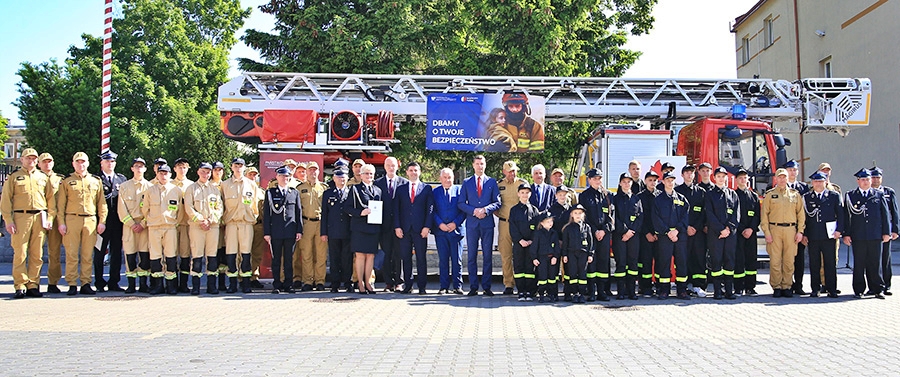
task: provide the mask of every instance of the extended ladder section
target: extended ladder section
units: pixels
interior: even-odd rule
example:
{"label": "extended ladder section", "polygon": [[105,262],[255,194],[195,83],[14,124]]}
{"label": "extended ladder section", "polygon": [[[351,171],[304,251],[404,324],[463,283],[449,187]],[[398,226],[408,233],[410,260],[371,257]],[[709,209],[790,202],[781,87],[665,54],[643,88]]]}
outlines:
{"label": "extended ladder section", "polygon": [[544,97],[546,105],[545,119],[556,121],[604,121],[641,120],[653,122],[666,121],[689,121],[705,117],[727,118],[732,116],[733,104],[746,105],[746,118],[751,120],[800,122],[803,129],[845,132],[854,127],[868,125],[871,99],[871,83],[869,79],[806,79],[795,81],[760,79],[643,79],[576,77],[520,77],[326,74],[280,73],[246,73],[222,85],[219,90],[218,107],[219,111],[252,113],[267,110],[310,110],[323,114],[351,111],[372,114],[391,112],[401,119],[425,121],[428,95],[434,93],[487,93],[520,92]]}

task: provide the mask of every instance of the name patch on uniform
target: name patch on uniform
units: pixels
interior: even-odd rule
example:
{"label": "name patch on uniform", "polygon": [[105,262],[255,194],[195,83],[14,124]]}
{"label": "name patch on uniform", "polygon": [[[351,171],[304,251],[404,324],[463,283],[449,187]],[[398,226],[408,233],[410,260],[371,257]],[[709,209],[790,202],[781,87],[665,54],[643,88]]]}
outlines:
{"label": "name patch on uniform", "polygon": [[684,205],[684,202],[680,200],[674,200],[673,202],[675,205],[682,206]]}
{"label": "name patch on uniform", "polygon": [[304,193],[308,193],[308,189],[303,189],[299,192]]}
{"label": "name patch on uniform", "polygon": [[178,206],[177,208],[178,201],[176,200],[169,200],[168,210],[173,211],[177,210]]}
{"label": "name patch on uniform", "polygon": [[582,245],[586,246],[588,245],[588,241],[586,240],[582,240]]}
{"label": "name patch on uniform", "polygon": [[77,185],[77,181],[73,181],[75,180],[71,181],[68,183],[71,185]]}
{"label": "name patch on uniform", "polygon": [[25,180],[25,177],[23,176],[20,176],[16,177],[17,182],[18,181],[21,180]]}
{"label": "name patch on uniform", "polygon": [[630,221],[632,221],[632,222],[636,220],[636,216],[630,216]]}
{"label": "name patch on uniform", "polygon": [[747,215],[751,217],[755,216],[755,211],[749,211],[748,210]]}
{"label": "name patch on uniform", "polygon": [[530,225],[530,229],[533,230],[535,230],[535,225]]}
{"label": "name patch on uniform", "polygon": [[602,207],[602,212],[605,213],[609,213],[609,208],[605,207],[603,209]]}
{"label": "name patch on uniform", "polygon": [[694,206],[693,209],[693,211],[697,212],[701,212],[702,211],[702,207],[698,206]]}
{"label": "name patch on uniform", "polygon": [[730,208],[726,210],[727,214],[733,214],[733,209],[730,209]]}
{"label": "name patch on uniform", "polygon": [[500,191],[504,191],[506,188],[505,186],[500,186],[499,189]]}
{"label": "name patch on uniform", "polygon": [[776,194],[774,194],[770,197],[774,199],[778,198],[778,195]]}

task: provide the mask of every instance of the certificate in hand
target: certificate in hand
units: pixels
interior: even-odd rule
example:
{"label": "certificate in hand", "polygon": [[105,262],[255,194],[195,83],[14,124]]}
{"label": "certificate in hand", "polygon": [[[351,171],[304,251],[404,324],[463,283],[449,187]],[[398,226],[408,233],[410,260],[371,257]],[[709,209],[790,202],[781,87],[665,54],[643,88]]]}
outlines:
{"label": "certificate in hand", "polygon": [[826,231],[829,239],[834,239],[834,234],[837,229],[837,224],[836,220],[831,222],[827,222],[825,223],[826,227]]}
{"label": "certificate in hand", "polygon": [[368,224],[382,224],[383,212],[383,208],[384,204],[383,201],[369,200],[368,203],[368,207],[372,212],[367,216],[367,220]]}

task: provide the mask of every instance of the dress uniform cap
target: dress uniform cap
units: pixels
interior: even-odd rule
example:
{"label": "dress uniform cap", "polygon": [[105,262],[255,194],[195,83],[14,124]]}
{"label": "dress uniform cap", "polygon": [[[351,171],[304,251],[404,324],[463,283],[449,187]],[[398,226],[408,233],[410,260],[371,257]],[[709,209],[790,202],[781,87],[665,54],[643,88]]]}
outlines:
{"label": "dress uniform cap", "polygon": [[207,169],[212,170],[212,166],[211,164],[206,162],[201,162],[198,168],[199,169]]}
{"label": "dress uniform cap", "polygon": [[551,175],[559,173],[564,175],[565,174],[563,170],[562,169],[557,167],[552,170]]}
{"label": "dress uniform cap", "polygon": [[154,165],[167,165],[167,160],[161,157],[154,160]]}
{"label": "dress uniform cap", "polygon": [[831,170],[832,168],[829,163],[822,162],[818,167],[817,170],[822,171],[826,169],[827,169]]}
{"label": "dress uniform cap", "polygon": [[139,162],[145,165],[146,165],[146,161],[142,158],[138,157],[132,160],[132,165]]}
{"label": "dress uniform cap", "polygon": [[675,173],[671,171],[667,172],[666,171],[663,175],[663,180],[670,178],[675,179],[676,177]]}
{"label": "dress uniform cap", "polygon": [[530,191],[532,190],[530,185],[526,183],[523,183],[519,185],[517,191],[522,191],[520,190],[526,189]]}
{"label": "dress uniform cap", "polygon": [[518,171],[519,169],[514,161],[505,161],[503,165],[503,171]]}
{"label": "dress uniform cap", "polygon": [[591,168],[586,174],[587,178],[599,177],[603,177],[603,171],[597,168]]}
{"label": "dress uniform cap", "polygon": [[669,162],[665,162],[661,165],[661,169],[663,170],[670,169],[674,170],[675,168],[676,167]]}
{"label": "dress uniform cap", "polygon": [[705,168],[712,169],[712,167],[710,163],[704,162],[697,166],[697,170]]}
{"label": "dress uniform cap", "polygon": [[171,172],[171,168],[167,164],[163,164],[158,168],[158,172]]}
{"label": "dress uniform cap", "polygon": [[548,211],[542,211],[536,216],[536,220],[537,222],[541,222],[547,219],[552,219],[553,215]]}
{"label": "dress uniform cap", "polygon": [[334,176],[337,177],[346,177],[347,173],[344,169],[335,169],[333,173]]}
{"label": "dress uniform cap", "polygon": [[118,155],[115,152],[109,151],[105,153],[104,153],[99,156],[102,160],[114,161],[116,160]]}
{"label": "dress uniform cap", "polygon": [[633,179],[629,173],[627,172],[622,172],[619,177],[619,181],[620,181],[624,179],[628,179],[633,181]]}
{"label": "dress uniform cap", "polygon": [[645,179],[650,177],[652,176],[658,178],[660,177],[658,173],[652,170],[651,170],[647,172],[644,177]]}
{"label": "dress uniform cap", "polygon": [[23,150],[22,153],[21,157],[38,156],[38,154],[36,150],[32,148],[27,148]]}
{"label": "dress uniform cap", "polygon": [[283,166],[278,168],[277,168],[275,172],[279,175],[290,175],[290,171],[287,167]]}
{"label": "dress uniform cap", "polygon": [[783,167],[786,168],[797,168],[799,167],[799,163],[798,162],[794,160],[789,160],[791,161],[786,162]]}
{"label": "dress uniform cap", "polygon": [[355,160],[354,161],[352,165],[354,166],[357,165],[365,165],[365,161],[362,159],[357,159]]}
{"label": "dress uniform cap", "polygon": [[297,162],[294,160],[289,158],[289,159],[284,160],[283,165],[286,166],[292,165],[296,167],[297,166]]}
{"label": "dress uniform cap", "polygon": [[307,169],[319,169],[318,163],[314,161],[311,161],[307,162]]}
{"label": "dress uniform cap", "polygon": [[250,167],[246,169],[245,175],[252,174],[258,174],[259,172],[257,168],[255,167]]}
{"label": "dress uniform cap", "polygon": [[883,171],[882,169],[877,167],[878,166],[875,166],[869,169],[872,177],[880,177],[883,175]]}
{"label": "dress uniform cap", "polygon": [[780,168],[776,170],[775,175],[776,176],[784,175],[787,176],[787,172],[784,168]]}
{"label": "dress uniform cap", "polygon": [[821,172],[818,171],[809,176],[809,178],[813,181],[823,181],[827,179],[826,175]]}
{"label": "dress uniform cap", "polygon": [[224,169],[224,163],[220,161],[215,161],[217,162],[212,163],[213,169]]}
{"label": "dress uniform cap", "polygon": [[178,165],[183,163],[186,164],[190,164],[188,160],[185,158],[178,158],[174,161],[174,165]]}
{"label": "dress uniform cap", "polygon": [[307,169],[307,163],[305,162],[299,162],[296,167],[296,169],[300,169],[305,170]]}
{"label": "dress uniform cap", "polygon": [[84,152],[78,152],[74,154],[73,158],[73,162],[75,161],[82,160],[86,161],[89,159],[86,153]]}
{"label": "dress uniform cap", "polygon": [[728,174],[728,172],[724,167],[720,166],[714,170],[714,174]]}
{"label": "dress uniform cap", "polygon": [[340,167],[344,167],[348,166],[348,161],[342,158],[340,158],[334,162],[333,167],[336,168]]}
{"label": "dress uniform cap", "polygon": [[681,170],[682,173],[689,171],[695,171],[696,169],[696,167],[692,164],[688,164],[684,166],[683,166]]}
{"label": "dress uniform cap", "polygon": [[861,169],[856,173],[853,175],[857,178],[867,178],[872,176],[871,172],[867,169],[863,168],[864,169]]}
{"label": "dress uniform cap", "polygon": [[231,162],[232,164],[236,164],[245,165],[245,160],[242,158],[234,158]]}
{"label": "dress uniform cap", "polygon": [[576,205],[572,207],[571,211],[576,211],[576,210],[584,212],[585,211],[585,207],[580,204],[576,204]]}
{"label": "dress uniform cap", "polygon": [[749,172],[743,168],[739,168],[735,175],[736,176],[745,175],[749,175]]}
{"label": "dress uniform cap", "polygon": [[49,159],[50,160],[54,160],[51,154],[46,152],[39,155],[41,156],[38,157],[38,161],[44,161]]}
{"label": "dress uniform cap", "polygon": [[571,189],[564,185],[560,185],[557,189],[556,187],[556,192],[571,192]]}

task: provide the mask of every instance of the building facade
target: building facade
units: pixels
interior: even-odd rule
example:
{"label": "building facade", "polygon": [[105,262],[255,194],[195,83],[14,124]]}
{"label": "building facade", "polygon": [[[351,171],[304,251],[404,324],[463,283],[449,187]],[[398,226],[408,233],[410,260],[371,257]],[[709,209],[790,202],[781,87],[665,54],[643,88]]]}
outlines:
{"label": "building facade", "polygon": [[900,76],[896,67],[900,56],[900,50],[894,44],[900,36],[900,0],[760,0],[746,13],[736,18],[732,28],[735,38],[735,53],[738,78],[750,78],[757,76],[763,78],[794,80],[801,78],[829,77],[838,78],[870,78],[872,83],[872,97],[869,126],[854,128],[845,138],[835,133],[811,132],[799,134],[798,123],[779,122],[772,125],[793,142],[787,154],[801,162],[803,177],[810,175],[821,162],[829,162],[833,168],[833,181],[843,187],[855,187],[854,173],[862,167],[870,168],[875,163],[885,170],[884,184],[897,188],[900,182],[900,108],[895,102],[900,96]]}

